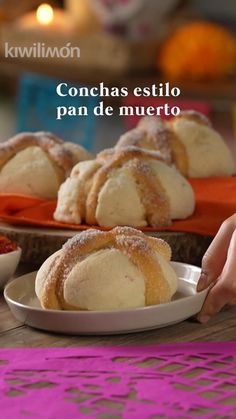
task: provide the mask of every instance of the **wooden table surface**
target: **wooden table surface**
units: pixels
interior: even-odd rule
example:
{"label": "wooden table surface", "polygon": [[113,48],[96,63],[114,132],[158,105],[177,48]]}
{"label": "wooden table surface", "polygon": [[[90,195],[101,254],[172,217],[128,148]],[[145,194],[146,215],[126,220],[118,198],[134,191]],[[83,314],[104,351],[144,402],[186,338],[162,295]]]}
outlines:
{"label": "wooden table surface", "polygon": [[[230,341],[235,340],[236,322],[236,312],[235,308],[230,308],[225,310],[217,315],[206,325],[201,325],[193,319],[188,320],[176,325],[150,331],[131,334],[121,335],[89,337],[83,336],[70,336],[45,332],[31,328],[20,323],[14,318],[7,306],[1,294],[0,303],[0,313],[1,317],[0,330],[0,347],[70,347],[98,345],[140,345],[198,341]],[[35,267],[27,265],[21,265],[17,271],[16,276],[33,271]]]}

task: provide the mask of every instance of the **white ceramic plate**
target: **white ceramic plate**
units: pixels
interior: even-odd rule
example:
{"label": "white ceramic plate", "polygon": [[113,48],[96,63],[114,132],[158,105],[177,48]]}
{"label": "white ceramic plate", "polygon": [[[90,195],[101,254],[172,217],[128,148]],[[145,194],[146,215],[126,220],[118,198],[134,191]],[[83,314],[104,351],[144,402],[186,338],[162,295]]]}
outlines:
{"label": "white ceramic plate", "polygon": [[36,272],[25,275],[16,279],[7,285],[4,292],[5,298],[14,316],[23,323],[36,328],[54,332],[70,334],[97,335],[107,334],[130,333],[163,327],[180,322],[190,317],[199,312],[206,296],[207,290],[197,293],[196,286],[200,272],[200,268],[191,265],[175,262],[171,262],[179,279],[179,284],[177,292],[170,303],[133,309],[112,311],[74,311],[44,310],[41,308],[34,291]]}
{"label": "white ceramic plate", "polygon": [[21,257],[21,250],[18,246],[17,250],[7,253],[1,254],[0,257],[0,289],[2,290],[7,281],[12,277],[15,272]]}

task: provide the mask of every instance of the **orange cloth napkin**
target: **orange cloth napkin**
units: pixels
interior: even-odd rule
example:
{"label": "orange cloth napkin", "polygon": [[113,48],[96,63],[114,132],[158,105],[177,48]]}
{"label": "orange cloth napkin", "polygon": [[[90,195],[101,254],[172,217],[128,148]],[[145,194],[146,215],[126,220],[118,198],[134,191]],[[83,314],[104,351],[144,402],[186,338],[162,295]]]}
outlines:
{"label": "orange cloth napkin", "polygon": [[[214,236],[218,230],[222,222],[234,213],[236,213],[236,177],[222,177],[218,178],[189,179],[194,190],[196,198],[196,208],[194,214],[186,220],[180,220],[174,221],[171,227],[159,229],[149,227],[141,229],[145,231],[156,231],[163,230],[196,233],[209,236]],[[92,227],[85,225],[77,225],[61,223],[53,220],[53,215],[56,205],[56,201],[47,201],[40,199],[17,195],[7,194],[0,194],[0,221],[14,225],[67,229],[82,230]]]}

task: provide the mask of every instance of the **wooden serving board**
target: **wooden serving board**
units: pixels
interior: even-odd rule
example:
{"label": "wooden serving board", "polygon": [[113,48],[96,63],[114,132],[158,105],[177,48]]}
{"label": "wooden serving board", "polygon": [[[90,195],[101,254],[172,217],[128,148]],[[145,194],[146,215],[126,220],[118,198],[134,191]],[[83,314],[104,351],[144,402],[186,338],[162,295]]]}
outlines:
{"label": "wooden serving board", "polygon": [[[4,224],[0,224],[0,234],[5,235],[18,244],[22,249],[22,262],[26,263],[30,263],[36,266],[40,266],[50,255],[61,248],[61,247],[68,239],[76,234],[80,234],[81,231],[64,230],[17,227]],[[207,249],[212,239],[209,237],[196,234],[179,232],[158,232],[154,230],[153,232],[147,232],[147,234],[164,239],[168,242],[172,249],[172,259],[175,261],[179,261],[200,266],[202,257]]]}

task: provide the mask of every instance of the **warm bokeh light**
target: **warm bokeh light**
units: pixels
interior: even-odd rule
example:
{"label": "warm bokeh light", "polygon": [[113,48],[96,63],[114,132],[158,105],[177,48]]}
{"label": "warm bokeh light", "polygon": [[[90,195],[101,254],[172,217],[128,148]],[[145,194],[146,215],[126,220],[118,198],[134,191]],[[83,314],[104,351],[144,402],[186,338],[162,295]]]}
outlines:
{"label": "warm bokeh light", "polygon": [[43,3],[45,4],[41,4],[38,8],[36,14],[38,22],[43,25],[47,25],[51,23],[53,20],[54,14],[53,9],[49,4]]}

